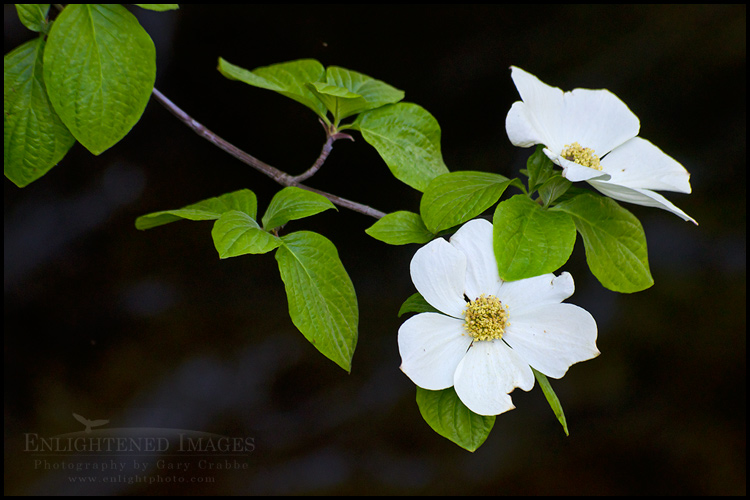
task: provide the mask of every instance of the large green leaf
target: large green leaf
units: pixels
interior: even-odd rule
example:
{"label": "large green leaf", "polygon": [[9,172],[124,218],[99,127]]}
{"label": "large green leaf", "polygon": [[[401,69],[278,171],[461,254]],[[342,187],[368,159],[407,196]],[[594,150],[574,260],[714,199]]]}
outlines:
{"label": "large green leaf", "polygon": [[137,229],[143,230],[148,229],[183,219],[196,221],[203,220],[215,220],[220,218],[224,213],[235,210],[247,214],[251,219],[255,219],[257,214],[257,199],[254,193],[247,188],[197,202],[182,208],[151,213],[137,218],[135,224]]}
{"label": "large green leaf", "polygon": [[331,113],[336,122],[358,113],[400,101],[404,96],[404,92],[385,83],[360,73],[335,66],[326,68],[326,82],[315,82],[310,84],[313,90]]}
{"label": "large green leaf", "polygon": [[472,452],[479,448],[487,438],[495,423],[496,416],[484,416],[473,413],[461,402],[453,388],[436,391],[432,391],[417,387],[417,394],[416,399],[421,415],[434,431],[463,448]]}
{"label": "large green leaf", "polygon": [[493,219],[493,243],[500,276],[506,281],[510,281],[528,278],[556,271],[566,262],[572,253],[576,236],[576,227],[571,217],[565,213],[552,211],[545,209],[525,195],[517,195],[498,204]]}
{"label": "large green leaf", "polygon": [[293,186],[282,189],[272,199],[267,210],[262,219],[263,227],[267,230],[272,230],[282,226],[291,220],[295,220],[314,215],[329,209],[336,209],[330,200],[319,194]]}
{"label": "large green leaf", "polygon": [[122,139],[139,120],[147,104],[153,88],[156,73],[154,44],[135,17],[119,4],[69,4],[53,22],[44,54],[44,77],[50,100],[61,119],[78,141],[94,154],[100,154]]}
{"label": "large green leaf", "polygon": [[420,204],[420,211],[426,226],[431,232],[436,233],[468,221],[480,214],[498,201],[507,187],[513,182],[502,175],[484,172],[466,171],[460,171],[444,174],[432,180],[425,191]]}
{"label": "large green leaf", "polygon": [[319,234],[307,231],[300,231],[282,237],[283,244],[278,248],[275,255],[286,291],[291,319],[294,324],[300,331],[320,352],[346,370],[350,372],[352,357],[356,346],[358,334],[358,311],[357,300],[353,285],[339,257],[335,246],[326,238]]}
{"label": "large green leaf", "polygon": [[45,43],[42,37],[28,41],[4,56],[4,174],[19,187],[25,186],[42,176],[61,160],[75,142],[74,138],[59,118],[48,98],[43,76],[43,55]]}
{"label": "large green leaf", "polygon": [[231,210],[222,214],[220,218],[215,222],[211,234],[217,250],[221,259],[248,254],[261,254],[269,252],[281,245],[281,241],[278,237],[263,230],[254,219],[244,212]]}
{"label": "large green leaf", "polygon": [[591,193],[575,195],[552,209],[572,215],[576,228],[583,238],[588,264],[592,272],[605,287],[611,290],[624,293],[630,293],[640,291],[650,287],[654,283],[649,268],[646,238],[641,223],[634,215],[611,199]]}
{"label": "large green leaf", "polygon": [[292,99],[311,109],[322,118],[326,118],[326,107],[310,88],[307,84],[312,82],[325,81],[325,69],[321,63],[313,59],[303,59],[257,68],[251,71],[232,64],[219,57],[218,70],[227,78],[238,80],[253,86],[274,91]]}
{"label": "large green leaf", "polygon": [[409,211],[399,211],[385,215],[365,231],[367,234],[376,239],[391,245],[401,245],[413,243],[426,243],[433,239],[435,235],[427,229],[420,215]]}
{"label": "large green leaf", "polygon": [[377,150],[395,177],[410,186],[423,192],[433,178],[449,172],[443,161],[440,143],[441,131],[437,120],[423,108],[413,103],[396,103],[359,114],[352,127],[360,131],[364,139]]}

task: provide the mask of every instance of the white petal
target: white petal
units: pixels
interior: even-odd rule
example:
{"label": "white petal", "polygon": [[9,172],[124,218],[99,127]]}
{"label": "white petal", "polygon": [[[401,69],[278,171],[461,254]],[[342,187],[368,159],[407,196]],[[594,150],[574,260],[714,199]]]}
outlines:
{"label": "white petal", "polygon": [[562,174],[564,177],[572,182],[586,181],[592,179],[609,180],[610,176],[608,173],[599,170],[584,166],[569,160],[545,148],[543,152],[556,164],[564,168]]}
{"label": "white petal", "polygon": [[501,283],[493,247],[493,226],[489,221],[482,219],[475,219],[464,224],[450,239],[450,243],[465,254],[467,258],[467,266],[465,288],[465,292],[469,299],[473,300],[483,293],[487,295],[495,295]]}
{"label": "white petal", "polygon": [[410,318],[401,325],[398,334],[399,351],[402,359],[401,369],[417,386],[431,390],[440,390],[454,385],[454,372],[470,345],[472,340],[463,327],[463,321],[436,313],[421,313]]}
{"label": "white petal", "polygon": [[[559,142],[561,120],[563,104],[563,91],[556,87],[552,87],[542,82],[535,76],[517,67],[511,67],[511,76],[524,104],[525,109],[523,113],[523,117],[539,139],[541,143],[554,150],[562,150],[563,144]],[[524,133],[529,139],[533,136],[522,129],[512,131],[523,137]]]}
{"label": "white petal", "polygon": [[529,147],[538,144],[542,144],[546,142],[544,138],[535,127],[535,123],[528,107],[522,101],[517,101],[511,107],[506,118],[506,131],[510,141],[514,145],[520,147]]}
{"label": "white petal", "polygon": [[592,180],[589,183],[600,192],[614,199],[639,205],[664,209],[677,215],[686,221],[690,221],[697,225],[696,221],[661,195],[655,192],[646,189],[634,188],[618,185],[613,182]]}
{"label": "white petal", "polygon": [[553,378],[561,378],[572,364],[596,357],[600,353],[596,347],[597,325],[591,314],[579,307],[572,304],[554,304],[541,307],[535,310],[527,310],[521,314],[511,315],[511,323],[502,337],[524,361],[542,373]]}
{"label": "white petal", "polygon": [[508,305],[511,323],[516,315],[521,315],[530,310],[535,310],[541,306],[552,304],[558,304],[573,294],[575,289],[573,278],[569,273],[564,272],[558,277],[551,273],[521,280],[503,282],[497,296],[503,304]]}
{"label": "white petal", "polygon": [[506,119],[506,129],[512,142],[517,145],[526,144],[533,140],[538,140],[557,156],[566,145],[578,142],[581,146],[593,149],[600,158],[610,151],[638,134],[640,126],[639,120],[619,98],[607,90],[576,89],[571,92],[563,92],[560,88],[550,86],[540,81],[537,77],[513,66],[511,76],[521,96],[524,106],[513,109]]}
{"label": "white petal", "polygon": [[562,147],[577,141],[581,146],[593,149],[595,154],[600,157],[637,135],[640,127],[639,120],[625,104],[616,96],[606,89],[594,90],[578,88],[564,94],[564,104],[561,117],[561,135],[559,139],[563,142]]}
{"label": "white petal", "polygon": [[410,269],[413,282],[416,288],[428,303],[440,311],[456,318],[461,318],[466,303],[463,297],[466,271],[466,256],[441,237],[431,242],[417,250],[411,262]]}
{"label": "white petal", "polygon": [[601,160],[602,168],[611,175],[610,182],[628,187],[655,190],[663,190],[690,193],[691,189],[689,180],[690,175],[683,166],[650,142],[637,136],[614,150]]}
{"label": "white petal", "polygon": [[530,390],[534,384],[534,376],[529,366],[511,349],[502,340],[474,342],[464,358],[460,362],[455,373],[454,386],[457,394],[463,403],[473,412],[482,415],[496,415],[514,408],[509,394],[514,388],[519,387],[526,391]]}

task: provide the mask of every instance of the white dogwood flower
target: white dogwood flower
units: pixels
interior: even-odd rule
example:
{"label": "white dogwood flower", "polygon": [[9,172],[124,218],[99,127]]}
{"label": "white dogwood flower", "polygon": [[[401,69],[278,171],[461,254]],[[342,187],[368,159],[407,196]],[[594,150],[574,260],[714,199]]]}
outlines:
{"label": "white dogwood flower", "polygon": [[664,209],[697,224],[695,220],[654,190],[661,190],[690,193],[689,173],[683,166],[650,142],[637,136],[640,128],[640,121],[619,98],[607,90],[576,89],[566,92],[541,82],[537,77],[517,67],[511,67],[511,76],[522,100],[513,104],[506,118],[506,130],[510,140],[516,146],[527,147],[542,143],[545,147],[544,153],[556,164],[563,168],[563,176],[572,182],[585,181],[604,194],[616,200]]}
{"label": "white dogwood flower", "polygon": [[496,415],[514,408],[509,393],[518,387],[528,392],[533,387],[535,378],[530,367],[552,378],[561,378],[572,364],[592,358],[600,354],[596,347],[597,327],[594,318],[581,307],[561,302],[574,292],[574,283],[569,273],[549,274],[516,281],[503,281],[499,276],[493,249],[492,223],[477,219],[466,223],[447,241],[441,238],[428,243],[415,253],[410,268],[414,285],[428,303],[441,313],[428,312],[417,314],[403,323],[398,332],[399,349],[402,360],[401,370],[418,386],[430,390],[441,390],[453,386],[460,400],[473,412],[482,415]]}

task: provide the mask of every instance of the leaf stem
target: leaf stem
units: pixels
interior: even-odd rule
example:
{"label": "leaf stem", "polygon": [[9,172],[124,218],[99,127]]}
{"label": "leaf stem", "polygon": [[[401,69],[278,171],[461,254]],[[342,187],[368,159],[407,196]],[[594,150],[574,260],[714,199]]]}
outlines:
{"label": "leaf stem", "polygon": [[310,177],[320,168],[330,152],[334,141],[345,137],[352,138],[345,134],[331,134],[327,132],[328,137],[319,157],[310,169],[296,177],[288,174],[254,157],[220,137],[193,118],[175,104],[157,89],[153,87],[153,96],[168,110],[197,134],[244,163],[267,175],[276,182],[284,186],[295,186],[321,195],[327,198],[334,204],[377,219],[384,217],[385,213],[371,207],[319,190],[300,184],[301,181]]}
{"label": "leaf stem", "polygon": [[333,146],[333,142],[339,139],[347,138],[353,141],[353,137],[345,133],[337,132],[334,126],[326,123],[319,119],[321,124],[325,130],[327,139],[323,146],[320,154],[313,165],[307,170],[301,174],[292,178],[292,182],[299,183],[309,178],[313,175],[320,169],[330,153]]}

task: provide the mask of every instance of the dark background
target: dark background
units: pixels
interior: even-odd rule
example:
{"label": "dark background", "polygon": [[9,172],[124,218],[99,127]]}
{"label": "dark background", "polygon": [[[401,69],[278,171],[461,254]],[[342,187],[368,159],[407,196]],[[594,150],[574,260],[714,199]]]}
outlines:
{"label": "dark background", "polygon": [[[317,352],[292,326],[273,254],[219,260],[210,237],[211,223],[180,222],[141,233],[133,228],[137,215],[180,206],[244,187],[257,193],[261,212],[280,186],[198,137],[152,99],[141,120],[123,141],[96,158],[77,144],[50,173],[24,190],[4,181],[5,493],[16,494],[704,494],[746,494],[746,68],[746,6],[417,6],[343,5],[187,7],[175,12],[153,13],[132,8],[157,44],[157,87],[198,121],[251,154],[293,175],[303,172],[316,159],[325,136],[312,111],[277,94],[225,79],[215,70],[218,56],[248,69],[305,57],[355,70],[405,90],[406,100],[424,106],[441,123],[443,156],[450,170],[483,170],[516,177],[531,151],[512,147],[505,134],[504,117],[517,96],[508,68],[514,64],[561,88],[609,88],[641,119],[641,133],[691,171],[692,195],[664,193],[701,224],[697,227],[665,211],[629,205],[646,229],[654,287],[626,296],[605,290],[588,272],[580,238],[568,265],[578,288],[569,301],[588,309],[598,321],[600,357],[572,368],[564,379],[552,382],[568,417],[570,436],[566,438],[539,389],[513,392],[516,409],[500,416],[485,444],[472,455],[432,432],[418,412],[413,383],[398,370],[397,313],[401,302],[414,291],[407,268],[416,246],[389,247],[363,233],[375,220],[340,208],[288,226],[321,232],[336,244],[357,290],[361,316],[359,342],[349,375]],[[254,450],[242,459],[249,470],[211,473],[215,483],[73,485],[67,472],[38,470],[23,445],[27,433],[51,436],[82,430],[70,413],[110,420],[109,428],[174,428],[253,438]],[[324,168],[307,184],[385,210],[418,210],[419,193],[394,179],[373,149],[357,133],[356,142],[338,141]],[[5,6],[4,52],[35,36],[24,30],[11,7]]]}

